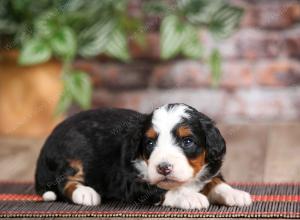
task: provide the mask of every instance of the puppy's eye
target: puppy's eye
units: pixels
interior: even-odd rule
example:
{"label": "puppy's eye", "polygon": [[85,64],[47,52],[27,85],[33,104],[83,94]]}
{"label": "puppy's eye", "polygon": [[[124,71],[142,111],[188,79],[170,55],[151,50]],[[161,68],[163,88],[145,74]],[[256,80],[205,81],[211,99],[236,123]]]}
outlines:
{"label": "puppy's eye", "polygon": [[183,147],[187,148],[193,146],[194,144],[194,142],[192,138],[191,137],[187,137],[182,139],[182,143]]}
{"label": "puppy's eye", "polygon": [[147,140],[146,141],[145,145],[147,149],[148,150],[152,150],[155,144],[155,142],[153,140],[149,139]]}

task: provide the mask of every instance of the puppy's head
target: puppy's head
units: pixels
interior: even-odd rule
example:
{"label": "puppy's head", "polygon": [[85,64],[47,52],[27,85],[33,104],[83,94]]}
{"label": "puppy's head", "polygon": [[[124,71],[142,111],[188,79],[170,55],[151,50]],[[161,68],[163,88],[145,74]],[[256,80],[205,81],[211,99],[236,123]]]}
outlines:
{"label": "puppy's head", "polygon": [[142,157],[147,166],[147,178],[150,183],[164,189],[168,189],[175,188],[196,178],[208,177],[216,174],[219,170],[221,166],[223,157],[225,153],[225,143],[218,129],[214,126],[213,121],[193,108],[184,104],[168,104],[157,109],[153,112],[145,129],[145,133],[142,145]]}

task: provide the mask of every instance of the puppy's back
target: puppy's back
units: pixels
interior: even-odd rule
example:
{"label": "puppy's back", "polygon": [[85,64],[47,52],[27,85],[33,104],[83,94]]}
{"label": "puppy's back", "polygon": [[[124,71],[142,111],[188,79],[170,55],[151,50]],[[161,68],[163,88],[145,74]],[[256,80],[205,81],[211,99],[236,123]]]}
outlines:
{"label": "puppy's back", "polygon": [[66,171],[71,160],[78,160],[82,161],[85,170],[92,170],[96,166],[101,166],[101,163],[108,163],[113,166],[111,159],[111,155],[115,155],[114,161],[120,162],[123,143],[128,137],[137,138],[136,131],[141,131],[143,123],[146,117],[145,115],[132,110],[109,108],[104,108],[80,112],[70,117],[58,125],[49,136],[41,150],[38,160],[35,178],[36,189],[37,193],[42,194],[47,191],[53,191],[60,197],[61,193],[59,187],[66,179]]}

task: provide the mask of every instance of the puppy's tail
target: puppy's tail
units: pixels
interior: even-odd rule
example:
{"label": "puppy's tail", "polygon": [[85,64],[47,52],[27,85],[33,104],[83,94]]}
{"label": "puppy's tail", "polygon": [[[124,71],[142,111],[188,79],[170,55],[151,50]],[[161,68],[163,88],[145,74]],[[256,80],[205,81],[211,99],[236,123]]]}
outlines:
{"label": "puppy's tail", "polygon": [[47,192],[43,193],[42,197],[44,201],[50,202],[52,201],[56,201],[57,197],[58,196],[54,193],[56,192],[50,191],[45,191]]}

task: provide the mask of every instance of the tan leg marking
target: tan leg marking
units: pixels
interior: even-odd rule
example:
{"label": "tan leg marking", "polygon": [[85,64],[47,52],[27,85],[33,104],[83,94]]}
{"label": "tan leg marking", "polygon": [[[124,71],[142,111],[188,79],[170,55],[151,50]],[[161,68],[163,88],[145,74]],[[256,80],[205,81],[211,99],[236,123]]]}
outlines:
{"label": "tan leg marking", "polygon": [[249,205],[253,202],[249,193],[244,191],[232,188],[232,187],[223,181],[218,177],[214,177],[211,182],[206,185],[202,191],[203,194],[207,195],[208,198],[211,203],[216,204],[231,206],[245,206]]}
{"label": "tan leg marking", "polygon": [[79,185],[83,185],[84,183],[84,175],[82,163],[80,160],[69,160],[69,166],[75,170],[76,171],[75,175],[71,176],[67,176],[67,181],[64,188],[64,194],[70,199],[72,199],[72,195],[78,186]]}
{"label": "tan leg marking", "polygon": [[201,191],[201,193],[202,193],[207,196],[208,196],[209,192],[217,185],[221,183],[223,183],[223,182],[219,177],[215,177],[210,181],[212,182],[207,183]]}

